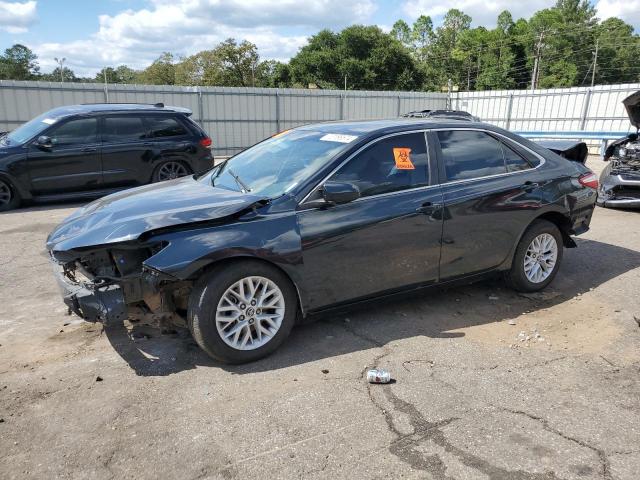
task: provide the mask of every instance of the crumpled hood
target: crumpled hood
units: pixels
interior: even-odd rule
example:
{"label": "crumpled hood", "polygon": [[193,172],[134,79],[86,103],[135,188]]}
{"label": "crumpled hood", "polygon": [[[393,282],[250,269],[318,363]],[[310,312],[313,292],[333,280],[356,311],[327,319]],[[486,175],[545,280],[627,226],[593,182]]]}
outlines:
{"label": "crumpled hood", "polygon": [[110,195],[95,201],[76,211],[53,230],[46,241],[48,250],[61,251],[138,239],[142,233],[161,228],[218,219],[239,212],[264,198],[211,186],[208,177],[198,180],[188,177],[131,189]]}
{"label": "crumpled hood", "polygon": [[627,113],[631,122],[636,128],[640,128],[640,90],[626,98],[622,101],[627,111]]}

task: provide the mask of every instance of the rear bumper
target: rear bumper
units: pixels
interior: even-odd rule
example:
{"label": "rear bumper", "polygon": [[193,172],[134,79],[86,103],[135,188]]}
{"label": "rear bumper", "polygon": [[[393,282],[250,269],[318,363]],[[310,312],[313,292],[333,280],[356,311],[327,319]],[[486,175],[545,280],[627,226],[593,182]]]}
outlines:
{"label": "rear bumper", "polygon": [[128,311],[122,290],[119,286],[115,285],[96,288],[90,288],[71,282],[64,274],[60,265],[53,263],[54,273],[62,294],[64,303],[77,315],[87,321],[92,322],[101,322],[105,324],[113,323],[126,319],[128,315]]}
{"label": "rear bumper", "polygon": [[640,208],[640,176],[627,174],[606,174],[601,177],[600,181],[601,185],[598,191],[597,205],[602,207],[617,208]]}

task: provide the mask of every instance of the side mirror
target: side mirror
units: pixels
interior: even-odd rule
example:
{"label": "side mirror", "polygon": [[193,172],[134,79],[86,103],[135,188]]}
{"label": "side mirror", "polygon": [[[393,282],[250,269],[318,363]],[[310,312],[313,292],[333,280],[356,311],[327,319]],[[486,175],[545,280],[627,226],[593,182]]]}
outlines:
{"label": "side mirror", "polygon": [[43,135],[38,137],[35,143],[36,146],[44,150],[51,150],[53,147],[53,143],[51,138]]}
{"label": "side mirror", "polygon": [[327,181],[324,185],[322,194],[325,201],[329,204],[342,204],[350,202],[359,198],[360,196],[360,190],[355,184],[347,182],[339,182]]}

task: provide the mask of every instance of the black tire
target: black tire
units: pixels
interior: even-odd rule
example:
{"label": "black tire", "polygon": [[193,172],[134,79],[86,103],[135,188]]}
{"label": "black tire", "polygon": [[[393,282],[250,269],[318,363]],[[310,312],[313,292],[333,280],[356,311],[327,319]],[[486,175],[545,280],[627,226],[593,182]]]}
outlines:
{"label": "black tire", "polygon": [[156,183],[162,181],[166,181],[172,178],[164,178],[163,173],[163,169],[169,166],[173,166],[180,167],[184,172],[174,178],[188,175],[192,173],[190,168],[183,162],[179,161],[175,161],[166,161],[162,162],[156,166],[153,172],[152,177],[152,183]]}
{"label": "black tire", "polygon": [[11,210],[17,208],[20,204],[21,200],[19,195],[15,187],[7,180],[0,178],[0,212],[5,211]]}
{"label": "black tire", "polygon": [[[297,296],[294,287],[288,278],[278,269],[262,262],[251,260],[243,260],[224,265],[204,275],[198,279],[190,296],[188,310],[188,325],[192,335],[199,346],[208,354],[215,359],[225,363],[239,364],[254,361],[269,355],[281,345],[289,334],[295,322],[298,307]],[[245,277],[264,277],[274,283],[280,290],[284,299],[284,314],[279,328],[273,337],[263,345],[251,350],[242,350],[234,348],[226,343],[221,337],[216,326],[216,313],[218,305],[228,288]]]}
{"label": "black tire", "polygon": [[[561,232],[556,225],[548,221],[539,219],[533,222],[524,233],[517,247],[512,264],[511,269],[506,273],[505,278],[509,286],[514,289],[521,292],[534,292],[542,290],[553,281],[561,265],[563,254],[563,240]],[[545,233],[550,235],[555,239],[557,247],[557,255],[556,260],[549,275],[543,280],[539,282],[534,282],[527,278],[524,265],[525,256],[530,245],[536,237]]]}

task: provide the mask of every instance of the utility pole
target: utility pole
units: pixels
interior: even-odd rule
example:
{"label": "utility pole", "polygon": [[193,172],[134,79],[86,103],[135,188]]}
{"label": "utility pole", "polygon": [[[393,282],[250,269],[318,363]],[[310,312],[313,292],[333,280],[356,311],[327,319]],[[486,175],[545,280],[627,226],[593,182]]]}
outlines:
{"label": "utility pole", "polygon": [[452,110],[452,91],[453,83],[451,78],[449,78],[447,84],[447,96],[448,110]]}
{"label": "utility pole", "polygon": [[60,59],[59,59],[56,57],[54,57],[54,59],[59,66],[60,71],[60,75],[61,83],[64,83],[64,74],[63,65],[66,60],[66,58],[64,57]]}
{"label": "utility pole", "polygon": [[595,50],[593,53],[594,55],[593,67],[591,83],[591,87],[593,87],[595,82],[595,75],[597,66],[597,62],[599,45],[599,39],[596,39]]}
{"label": "utility pole", "polygon": [[103,70],[104,82],[105,102],[105,103],[109,103],[108,90],[107,72],[107,68],[106,66]]}
{"label": "utility pole", "polygon": [[538,40],[536,47],[536,53],[532,75],[531,90],[534,91],[537,85],[539,76],[539,70],[540,56],[541,50],[543,45],[544,31],[541,31],[539,35]]}
{"label": "utility pole", "polygon": [[346,93],[347,89],[347,76],[345,73],[344,80],[344,90]]}

